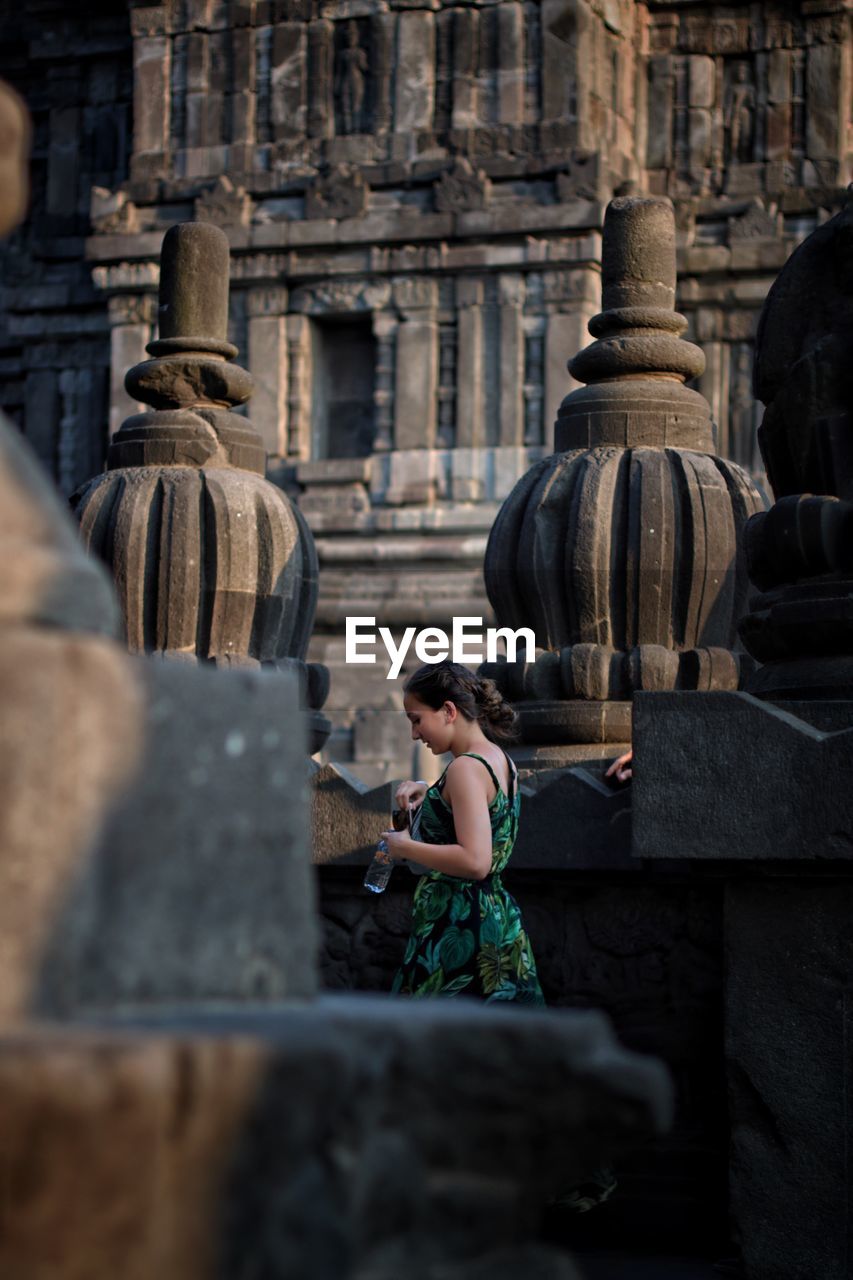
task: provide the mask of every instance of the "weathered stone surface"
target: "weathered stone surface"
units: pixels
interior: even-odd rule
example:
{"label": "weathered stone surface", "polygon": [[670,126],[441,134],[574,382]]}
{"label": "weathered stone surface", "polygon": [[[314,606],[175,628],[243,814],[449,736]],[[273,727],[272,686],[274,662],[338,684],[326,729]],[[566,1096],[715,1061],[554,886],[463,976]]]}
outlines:
{"label": "weathered stone surface", "polygon": [[438,212],[467,212],[484,209],[489,202],[491,183],[482,170],[475,170],[465,157],[458,157],[452,168],[444,172],[435,187],[435,207]]}
{"label": "weathered stone surface", "polygon": [[315,935],[311,873],[303,854],[306,832],[303,796],[306,745],[300,712],[298,682],[281,674],[227,673],[175,664],[139,664],[133,674],[146,711],[123,730],[128,744],[136,747],[135,768],[126,793],[106,816],[90,854],[66,875],[62,902],[56,911],[34,998],[37,1011],[61,1017],[88,1008],[230,1000],[274,1000],[312,995],[315,985],[312,957]]}
{"label": "weathered stone surface", "polygon": [[[727,942],[726,1043],[731,1114],[731,1204],[739,1232],[747,1275],[758,1280],[790,1280],[809,1275],[845,1280],[849,1270],[847,1207],[853,1189],[848,1155],[851,1024],[849,922],[853,901],[853,886],[849,879],[821,881],[734,882],[726,895]],[[827,776],[820,788],[833,786]]]}
{"label": "weathered stone surface", "polygon": [[229,246],[227,238],[222,231],[204,223],[183,223],[173,228],[164,238],[161,257],[160,296],[158,312],[159,336],[161,340],[179,337],[200,337],[223,341],[227,339],[228,303]]}
{"label": "weathered stone surface", "polygon": [[[298,684],[282,676],[217,678],[217,673],[178,667],[136,667],[107,637],[117,630],[116,610],[103,572],[82,553],[67,515],[13,430],[4,424],[0,438],[0,541],[4,549],[2,681],[7,731],[3,738],[3,792],[0,871],[4,920],[0,1018],[11,1019],[31,1009],[66,1013],[85,1004],[243,994],[306,995],[313,990],[311,917],[282,886],[298,885],[303,901],[310,901],[309,869],[300,857],[305,835],[298,797],[272,807],[265,797],[284,793],[299,778],[305,745],[299,735]],[[294,929],[285,924],[290,910],[298,913]]]}
{"label": "weathered stone surface", "polygon": [[[249,397],[252,382],[246,373],[228,362],[237,352],[227,340],[228,242],[222,230],[202,222],[175,226],[165,237],[160,291],[161,337],[147,348],[154,358],[128,373],[127,386],[154,408],[125,422],[110,449],[110,472],[95,479],[77,495],[76,509],[86,543],[111,565],[119,590],[130,651],[167,653],[229,665],[297,665],[306,698],[318,698],[326,682],[303,664],[316,605],[318,567],[312,538],[303,518],[280,490],[262,478],[265,456],[260,437],[249,422],[226,409]],[[324,742],[329,726],[318,714],[311,738],[314,751]],[[160,532],[151,538],[152,516]]]}
{"label": "weathered stone surface", "polygon": [[393,789],[391,783],[369,789],[341,765],[316,766],[312,763],[311,781],[312,799],[312,859],[319,864],[346,862],[366,862],[372,855],[381,832],[386,829],[394,802]]}
{"label": "weathered stone surface", "polygon": [[353,165],[342,164],[334,167],[326,176],[320,178],[306,191],[305,214],[307,218],[355,218],[365,213],[368,205],[369,188],[363,174]]}
{"label": "weathered stone surface", "polygon": [[[527,1240],[549,1193],[577,1178],[607,1151],[656,1130],[667,1118],[670,1096],[662,1067],[618,1048],[601,1016],[594,1014],[517,1014],[458,1002],[426,1002],[401,1012],[395,1001],[329,998],[297,1012],[148,1017],[144,1039],[135,1029],[65,1032],[63,1039],[31,1032],[0,1044],[3,1172],[14,1212],[0,1249],[4,1272],[37,1280],[48,1274],[59,1237],[67,1275],[107,1280],[119,1265],[128,1276],[190,1280],[236,1276],[251,1262],[269,1274],[298,1274],[312,1280],[409,1272],[413,1246],[423,1280],[476,1276],[479,1260],[501,1269],[500,1256],[538,1261]],[[444,1077],[443,1106],[449,1142],[435,1130],[432,1101],[436,1076]],[[553,1260],[545,1275],[570,1280],[572,1269]],[[446,1070],[451,1062],[470,1063],[474,1072]],[[515,1153],[509,1170],[498,1157],[509,1148]],[[25,1160],[33,1176],[11,1178]],[[33,1147],[32,1126],[39,1120],[41,1141]],[[80,1210],[69,1220],[69,1201]]]}
{"label": "weathered stone surface", "polygon": [[774,706],[744,693],[717,692],[701,694],[638,694],[634,704],[634,740],[637,757],[633,788],[634,855],[639,857],[698,858],[733,860],[828,860],[849,858],[853,842],[853,801],[847,781],[853,764],[853,702],[839,702],[833,720],[815,726],[809,704],[791,703]]}
{"label": "weathered stone surface", "polygon": [[252,202],[244,188],[236,187],[226,175],[221,175],[210,189],[197,198],[194,204],[194,215],[197,221],[211,223],[220,227],[233,227],[248,226],[251,220]]}
{"label": "weathered stone surface", "polygon": [[592,761],[567,770],[537,771],[529,781],[521,784],[522,808],[518,838],[513,856],[513,869],[627,869],[631,868],[631,799],[629,791],[615,787],[604,776],[606,762]]}
{"label": "weathered stone surface", "polygon": [[839,281],[849,254],[853,209],[851,204],[813,233],[788,261],[765,302],[756,342],[755,391],[767,406],[759,431],[759,442],[777,502],[770,512],[752,519],[746,535],[750,575],[760,590],[740,628],[745,645],[765,664],[746,687],[763,698],[849,698],[853,689],[853,634],[850,629],[851,565],[844,549],[853,493],[850,448],[850,365],[846,354],[853,322],[849,293]]}
{"label": "weathered stone surface", "polygon": [[[675,230],[672,206],[665,200],[624,197],[611,201],[606,214],[602,266],[602,312],[590,319],[589,330],[598,340],[570,361],[571,373],[591,386],[568,394],[560,408],[555,433],[556,454],[541,461],[514,487],[491,531],[485,566],[487,590],[501,626],[532,627],[541,652],[526,670],[513,662],[488,668],[508,697],[532,703],[521,711],[525,741],[578,742],[588,726],[597,742],[606,727],[604,716],[593,726],[589,703],[626,703],[637,689],[739,687],[741,664],[732,652],[746,585],[741,531],[761,501],[746,474],[733,464],[710,456],[712,445],[707,401],[681,384],[704,369],[703,353],[680,337],[687,321],[672,310],[675,294]],[[608,730],[625,739],[624,717]]]}

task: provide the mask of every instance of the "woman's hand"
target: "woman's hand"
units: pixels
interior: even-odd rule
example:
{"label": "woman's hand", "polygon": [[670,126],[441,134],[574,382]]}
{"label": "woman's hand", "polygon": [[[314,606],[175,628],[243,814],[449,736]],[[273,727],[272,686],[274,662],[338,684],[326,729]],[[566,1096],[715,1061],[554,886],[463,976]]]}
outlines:
{"label": "woman's hand", "polygon": [[631,765],[633,757],[633,751],[629,750],[610,765],[604,776],[609,777],[614,776],[618,782],[625,782],[632,780],[632,770]]}
{"label": "woman's hand", "polygon": [[388,856],[395,860],[405,860],[413,855],[415,843],[405,831],[392,830],[382,831],[381,838],[386,843]]}
{"label": "woman's hand", "polygon": [[410,804],[416,806],[422,802],[429,784],[422,780],[412,780],[403,782],[399,785],[395,794],[396,807],[405,810]]}

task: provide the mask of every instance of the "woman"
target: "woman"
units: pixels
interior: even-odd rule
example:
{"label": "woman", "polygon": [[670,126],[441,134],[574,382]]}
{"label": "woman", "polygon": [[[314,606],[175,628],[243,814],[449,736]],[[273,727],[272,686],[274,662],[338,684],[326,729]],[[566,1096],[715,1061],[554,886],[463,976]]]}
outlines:
{"label": "woman", "polygon": [[515,714],[490,680],[479,678],[462,665],[446,662],[420,667],[404,685],[404,709],[411,723],[413,740],[423,742],[436,756],[450,751],[454,758],[434,785],[412,781],[401,784],[396,793],[398,807],[421,804],[419,841],[402,832],[383,832],[391,858],[412,860],[431,869],[419,881],[414,895],[412,932],[402,965],[395,978],[393,992],[416,996],[467,994],[486,1000],[544,1004],[529,941],[522,926],[519,908],[499,878],[515,845],[520,805],[515,767],[497,742],[514,737]]}

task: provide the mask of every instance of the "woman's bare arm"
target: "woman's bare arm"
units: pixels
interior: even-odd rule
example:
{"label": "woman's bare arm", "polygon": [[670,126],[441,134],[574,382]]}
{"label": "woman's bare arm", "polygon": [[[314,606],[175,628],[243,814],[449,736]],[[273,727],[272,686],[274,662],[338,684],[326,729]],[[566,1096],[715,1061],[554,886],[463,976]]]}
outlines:
{"label": "woman's bare arm", "polygon": [[390,855],[396,859],[407,858],[446,874],[466,879],[481,880],[490,873],[492,861],[492,833],[488,806],[490,783],[488,775],[476,760],[460,757],[449,765],[443,794],[452,807],[454,825],[458,839],[457,844],[437,845],[413,840],[405,833],[392,831],[383,833]]}

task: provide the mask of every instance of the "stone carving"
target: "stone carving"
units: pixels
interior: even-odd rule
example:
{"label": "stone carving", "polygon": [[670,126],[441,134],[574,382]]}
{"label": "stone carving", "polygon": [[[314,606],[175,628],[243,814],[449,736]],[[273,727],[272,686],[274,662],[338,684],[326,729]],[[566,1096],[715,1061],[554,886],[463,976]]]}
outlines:
{"label": "stone carving", "polygon": [[601,156],[596,153],[574,152],[566,172],[558,174],[556,178],[557,197],[560,203],[569,203],[575,200],[594,200],[599,197],[601,181]]}
{"label": "stone carving", "polygon": [[470,212],[485,209],[489,203],[491,191],[491,183],[483,170],[475,169],[466,156],[457,156],[450,170],[444,172],[434,187],[435,205],[438,212],[459,213]]}
{"label": "stone carving", "polygon": [[140,219],[136,205],[129,199],[126,193],[120,190],[112,192],[105,188],[94,186],[92,190],[90,204],[90,217],[94,231],[98,234],[114,234],[133,235],[140,230]]}
{"label": "stone carving", "polygon": [[741,61],[736,64],[726,92],[724,107],[724,124],[727,144],[726,157],[728,163],[750,162],[753,156],[756,103],[756,90],[751,78],[751,69],[749,63]]}
{"label": "stone carving", "polygon": [[222,228],[233,227],[244,227],[250,225],[252,213],[252,200],[243,187],[236,187],[227,175],[220,175],[212,187],[196,198],[194,205],[194,216],[196,220],[211,223]]}
{"label": "stone carving", "polygon": [[330,281],[312,286],[306,286],[292,291],[289,310],[309,314],[342,313],[380,310],[387,306],[391,296],[391,285],[386,281],[373,282],[363,279]]}
{"label": "stone carving", "polygon": [[853,283],[850,266],[853,243],[853,199],[844,210],[818,229],[794,252],[767,297],[755,343],[754,392],[766,406],[758,440],[776,502],[769,512],[755,516],[746,531],[750,576],[760,591],[740,629],[746,646],[764,664],[746,687],[766,698],[853,697],[853,628],[850,621],[853,580],[853,423],[850,410],[853,381],[849,354],[853,325]]}
{"label": "stone carving", "polygon": [[90,482],[77,495],[77,512],[85,542],[110,565],[120,589],[128,645],[133,652],[156,652],[227,665],[294,665],[301,673],[313,715],[314,741],[323,741],[329,725],[319,713],[328,687],[324,668],[303,664],[317,599],[317,561],[312,538],[301,516],[280,490],[263,479],[265,453],[257,431],[229,409],[250,399],[252,379],[232,361],[238,351],[226,338],[228,307],[228,243],[223,231],[203,222],[174,226],[164,239],[160,279],[159,339],[147,347],[153,358],[128,372],[127,391],[151,408],[125,421],[110,447],[107,473]]}
{"label": "stone carving", "polygon": [[434,310],[438,302],[438,289],[436,280],[425,277],[397,277],[392,281],[393,300],[395,305],[402,314],[414,311],[429,310]]}
{"label": "stone carving", "polygon": [[336,165],[325,176],[318,178],[305,192],[305,217],[311,219],[338,219],[359,217],[366,212],[369,198],[369,186],[362,172],[352,165]]}
{"label": "stone carving", "polygon": [[133,294],[115,294],[109,298],[108,311],[111,326],[126,325],[151,325],[155,323],[157,310],[155,297],[149,293],[137,293]]}
{"label": "stone carving", "polygon": [[516,486],[493,525],[484,565],[487,590],[500,626],[531,626],[543,651],[532,664],[500,664],[486,668],[519,704],[526,741],[557,743],[626,740],[629,736],[629,698],[635,690],[684,688],[737,688],[742,674],[735,629],[747,588],[740,536],[747,519],[762,504],[745,471],[714,456],[710,409],[702,396],[682,384],[704,370],[703,352],[681,337],[687,322],[675,312],[675,231],[672,207],[667,200],[623,197],[609,203],[603,232],[602,311],[588,323],[595,342],[569,362],[572,376],[589,385],[563,400],[555,428],[555,454],[536,465]]}
{"label": "stone carving", "polygon": [[729,220],[728,229],[729,240],[764,239],[777,239],[783,230],[783,218],[774,203],[768,209],[760,199],[754,199],[740,216]]}
{"label": "stone carving", "polygon": [[355,19],[350,19],[346,26],[345,47],[339,52],[336,79],[336,86],[344,134],[353,134],[363,132],[362,123],[368,66],[367,52],[361,48],[358,24]]}

